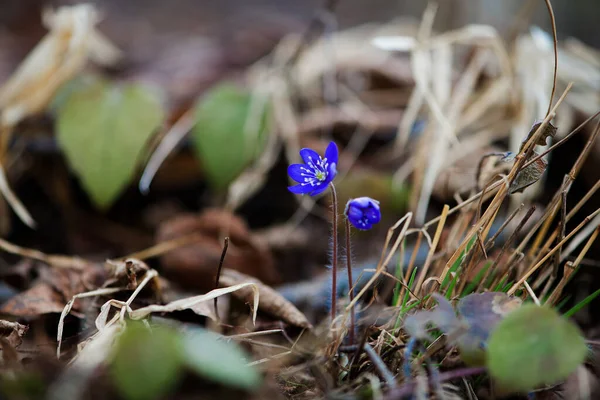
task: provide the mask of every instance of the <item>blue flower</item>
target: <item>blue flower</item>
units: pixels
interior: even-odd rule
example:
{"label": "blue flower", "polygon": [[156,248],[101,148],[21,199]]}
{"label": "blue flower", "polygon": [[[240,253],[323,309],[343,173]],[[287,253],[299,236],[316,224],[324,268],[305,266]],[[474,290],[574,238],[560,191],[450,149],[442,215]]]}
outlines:
{"label": "blue flower", "polygon": [[338,149],[335,143],[331,142],[328,146],[325,152],[325,157],[323,158],[312,149],[304,148],[300,150],[300,154],[305,164],[293,164],[288,167],[288,173],[291,178],[300,184],[288,187],[291,192],[297,194],[309,194],[313,196],[320,194],[328,188],[329,183],[333,181],[337,173],[336,167],[338,162]]}
{"label": "blue flower", "polygon": [[381,214],[379,202],[369,197],[360,197],[348,201],[345,210],[345,214],[352,225],[361,230],[366,230],[371,229],[374,224],[378,223],[381,219]]}

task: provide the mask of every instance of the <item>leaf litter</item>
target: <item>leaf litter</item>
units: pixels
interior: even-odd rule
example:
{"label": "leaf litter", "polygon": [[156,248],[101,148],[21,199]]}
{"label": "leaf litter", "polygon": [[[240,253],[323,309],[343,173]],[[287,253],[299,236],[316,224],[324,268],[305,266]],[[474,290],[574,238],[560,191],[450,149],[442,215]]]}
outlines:
{"label": "leaf litter", "polygon": [[[240,57],[239,76],[192,75],[186,88],[167,87],[153,68],[163,68],[168,59],[144,66],[139,82],[123,60],[129,56],[100,34],[98,10],[92,5],[64,6],[43,16],[50,31],[0,91],[2,114],[2,194],[21,220],[39,230],[0,239],[4,265],[23,259],[32,261],[1,282],[0,335],[3,397],[16,398],[25,390],[40,390],[47,398],[120,397],[127,399],[238,396],[249,398],[489,398],[510,393],[532,397],[562,391],[570,398],[594,398],[599,378],[585,360],[593,357],[594,328],[580,329],[574,322],[596,322],[589,305],[599,293],[593,286],[582,299],[569,299],[581,286],[581,271],[597,262],[598,211],[592,199],[599,186],[584,164],[598,163],[594,148],[598,130],[589,128],[600,105],[591,95],[600,66],[596,51],[570,39],[557,43],[558,68],[553,67],[550,35],[534,27],[507,43],[490,25],[472,25],[446,32],[433,31],[437,8],[429,5],[419,24],[399,20],[333,32],[328,19],[314,20],[305,36],[282,37],[267,57]],[[382,221],[370,231],[350,234],[349,260],[339,256],[334,265],[352,264],[351,275],[333,270],[339,285],[332,291],[330,264],[328,220],[335,202],[317,198],[297,200],[286,191],[285,166],[299,162],[299,148],[312,147],[322,154],[332,139],[341,149],[336,177],[342,202],[369,195],[381,200]],[[66,216],[44,219],[39,204],[56,214],[92,216],[109,228],[106,242],[91,222],[84,236]],[[9,190],[8,178],[27,187],[30,175],[44,182],[44,195]],[[125,231],[132,237],[155,237],[151,248],[113,245]],[[23,147],[52,149],[44,154],[32,152],[30,166],[22,161]],[[191,48],[216,55],[214,46],[205,43]],[[574,163],[561,152],[568,146],[579,154]],[[27,123],[38,124],[43,136],[27,132]],[[39,114],[54,117],[54,124],[40,125]],[[218,267],[225,237],[228,243],[222,269]],[[88,59],[104,67],[92,72]],[[335,1],[324,7],[333,16]],[[211,85],[196,85],[211,76]],[[47,157],[60,167],[49,168]],[[138,184],[145,197],[132,190]],[[54,235],[60,245],[48,244]]]}

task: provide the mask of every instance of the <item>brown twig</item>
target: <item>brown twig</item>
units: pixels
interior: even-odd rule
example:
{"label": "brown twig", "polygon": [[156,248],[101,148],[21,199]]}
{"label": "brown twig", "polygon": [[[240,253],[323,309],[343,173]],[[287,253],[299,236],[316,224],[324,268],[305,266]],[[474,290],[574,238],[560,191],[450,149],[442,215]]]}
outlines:
{"label": "brown twig", "polygon": [[[223,265],[224,261],[227,251],[229,243],[229,237],[225,237],[224,240],[224,245],[220,259],[216,276],[215,283],[215,289],[219,289],[219,282]],[[214,305],[215,315],[217,318],[217,320],[221,320],[218,313],[217,304],[218,297],[214,297]]]}
{"label": "brown twig", "polygon": [[[346,217],[346,252],[348,280],[349,290],[348,289],[349,297],[350,301],[352,302],[354,298],[353,287],[352,271],[351,252],[351,240],[350,236],[351,232],[350,220]],[[349,344],[352,345],[354,344],[355,327],[355,309],[353,305],[350,311],[351,315],[351,320],[349,336]]]}
{"label": "brown twig", "polygon": [[506,250],[507,250],[531,216],[537,207],[532,206],[521,220],[516,228],[508,239],[504,244],[501,249],[493,264],[488,268],[483,277],[479,283],[477,289],[479,291],[487,280],[492,270],[497,266]]}
{"label": "brown twig", "polygon": [[558,44],[557,35],[556,22],[552,6],[549,0],[545,0],[546,5],[550,18],[551,25],[553,37],[554,62],[553,77],[553,84],[551,92],[550,99],[546,116],[550,115],[551,110],[554,96],[555,94],[557,82],[558,55],[557,42]]}

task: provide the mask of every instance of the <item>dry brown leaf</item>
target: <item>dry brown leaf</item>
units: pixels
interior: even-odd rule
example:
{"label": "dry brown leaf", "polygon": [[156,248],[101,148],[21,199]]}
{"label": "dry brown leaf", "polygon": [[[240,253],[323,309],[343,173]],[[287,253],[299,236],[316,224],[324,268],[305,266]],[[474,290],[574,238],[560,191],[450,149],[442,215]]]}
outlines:
{"label": "dry brown leaf", "polygon": [[[220,286],[227,286],[237,285],[243,282],[250,282],[256,285],[261,297],[261,310],[274,316],[289,324],[304,328],[312,328],[312,326],[303,313],[296,308],[293,304],[288,301],[275,290],[256,279],[234,270],[223,268],[220,278]],[[247,302],[251,300],[253,294],[247,289],[242,289],[232,294],[236,297]]]}
{"label": "dry brown leaf", "polygon": [[0,337],[6,340],[8,344],[14,348],[18,347],[22,342],[22,338],[28,330],[28,326],[20,324],[16,322],[12,322],[4,320],[0,320]]}
{"label": "dry brown leaf", "polygon": [[183,287],[195,290],[208,290],[212,289],[223,246],[222,237],[229,236],[230,242],[227,254],[224,261],[224,267],[235,269],[273,285],[281,280],[274,264],[274,260],[270,250],[251,233],[244,222],[239,217],[222,210],[213,209],[206,211],[200,215],[190,214],[183,214],[164,223],[160,226],[157,236],[157,243],[193,234],[198,234],[198,239],[189,245],[174,250],[160,257],[164,275]]}
{"label": "dry brown leaf", "polygon": [[50,313],[58,313],[62,312],[65,302],[64,298],[56,291],[52,287],[48,282],[40,282],[30,289],[15,296],[8,300],[0,309],[1,313],[19,317],[33,317]]}
{"label": "dry brown leaf", "polygon": [[[102,273],[100,269],[92,268],[84,271],[71,269],[42,269],[38,281],[29,289],[16,295],[7,301],[0,309],[1,313],[22,317],[33,317],[50,313],[61,313],[65,305],[71,298],[77,294],[98,286],[98,284],[102,277]],[[73,308],[77,311],[81,311],[80,305]]]}

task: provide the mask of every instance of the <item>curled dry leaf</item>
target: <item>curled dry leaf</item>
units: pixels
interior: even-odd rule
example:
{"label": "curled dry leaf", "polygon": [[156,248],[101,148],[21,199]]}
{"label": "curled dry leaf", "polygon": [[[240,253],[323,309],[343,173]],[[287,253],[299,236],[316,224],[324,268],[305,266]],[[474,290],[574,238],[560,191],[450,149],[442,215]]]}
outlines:
{"label": "curled dry leaf", "polygon": [[[522,193],[524,189],[534,184],[541,178],[545,171],[548,164],[543,158],[540,158],[531,164],[520,170],[509,188],[509,194],[518,193]],[[515,161],[515,154],[508,152],[500,161],[513,164]],[[539,155],[539,154],[534,151],[531,156],[530,160]]]}
{"label": "curled dry leaf", "polygon": [[[292,303],[287,300],[278,292],[256,279],[234,270],[226,268],[223,268],[219,283],[223,286],[229,286],[238,285],[243,282],[250,282],[256,286],[261,299],[261,310],[274,316],[289,324],[304,328],[312,328],[312,326],[303,313],[296,308]],[[233,296],[247,302],[252,301],[252,292],[247,288],[243,288],[236,292],[232,293]]]}
{"label": "curled dry leaf", "polygon": [[14,348],[18,347],[22,342],[22,338],[28,330],[28,326],[24,325],[14,322],[4,320],[0,320],[0,338],[3,338],[9,344]]}
{"label": "curled dry leaf", "polygon": [[211,303],[207,303],[208,301],[223,295],[231,293],[234,294],[239,291],[252,304],[253,316],[252,314],[253,322],[255,321],[259,303],[260,293],[259,284],[247,278],[246,282],[236,284],[219,289],[213,290],[205,294],[177,300],[165,305],[150,305],[130,312],[129,317],[135,320],[141,319],[152,313],[159,312],[167,312],[180,311],[188,309],[199,315],[205,316],[215,320],[217,319],[214,314],[214,310]]}
{"label": "curled dry leaf", "polygon": [[[557,132],[557,128],[549,122],[535,144],[541,146],[546,145],[547,139],[549,137],[554,138]],[[527,142],[536,132],[539,127],[541,126],[543,121],[537,121],[532,127],[526,138],[523,142],[523,144]]]}
{"label": "curled dry leaf", "polygon": [[123,261],[107,260],[106,265],[110,276],[103,286],[106,287],[122,287],[128,290],[135,290],[138,284],[137,280],[147,273],[150,269],[145,262],[137,259],[128,259]]}
{"label": "curled dry leaf", "polygon": [[257,278],[269,284],[279,283],[280,277],[274,266],[274,260],[270,250],[251,233],[245,223],[238,217],[226,211],[215,209],[205,211],[202,215],[184,214],[169,220],[159,227],[157,238],[158,243],[189,235],[197,235],[197,240],[188,245],[169,252],[161,257],[161,262],[165,276],[177,283],[183,287],[195,290],[209,290],[213,288],[216,274],[223,247],[222,238],[226,236],[230,237],[230,242],[223,266]]}

